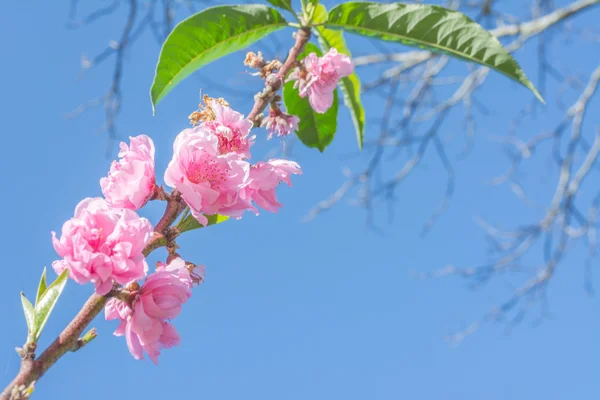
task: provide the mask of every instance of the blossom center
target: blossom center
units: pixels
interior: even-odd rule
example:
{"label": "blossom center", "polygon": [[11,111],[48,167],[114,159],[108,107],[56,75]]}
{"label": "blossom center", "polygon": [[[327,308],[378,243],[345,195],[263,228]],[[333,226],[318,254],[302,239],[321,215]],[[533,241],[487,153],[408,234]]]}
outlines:
{"label": "blossom center", "polygon": [[201,158],[203,159],[193,161],[188,165],[187,174],[188,181],[198,184],[202,182],[206,182],[210,183],[212,187],[218,186],[226,180],[226,173],[218,163],[216,159]]}
{"label": "blossom center", "polygon": [[98,229],[93,229],[90,236],[87,240],[88,243],[92,248],[94,252],[97,252],[102,245],[104,240],[104,238],[102,235],[102,228]]}
{"label": "blossom center", "polygon": [[224,128],[223,130],[217,128],[217,134],[219,141],[219,154],[225,154],[231,152],[236,152],[242,150],[244,146],[244,140],[239,132],[235,132],[228,128]]}
{"label": "blossom center", "polygon": [[233,139],[233,135],[234,135],[233,131],[228,127],[222,125],[217,127],[216,132],[218,135],[224,138],[229,140]]}
{"label": "blossom center", "polygon": [[337,85],[337,82],[339,78],[338,74],[336,70],[336,69],[329,65],[325,66],[324,66],[319,77],[322,82],[327,85]]}

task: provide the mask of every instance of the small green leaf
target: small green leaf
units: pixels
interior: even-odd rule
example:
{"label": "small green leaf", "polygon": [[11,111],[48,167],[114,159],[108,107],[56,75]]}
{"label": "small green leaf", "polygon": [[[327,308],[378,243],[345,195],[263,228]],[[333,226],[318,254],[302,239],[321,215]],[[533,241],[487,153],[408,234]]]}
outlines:
{"label": "small green leaf", "polygon": [[195,14],[179,23],[168,36],[161,49],[154,79],[151,89],[151,100],[154,108],[159,101],[183,79],[198,69],[226,55],[245,48],[269,34],[284,27],[289,24],[278,11],[265,5],[254,4],[252,5],[222,6],[211,7]]}
{"label": "small green leaf", "polygon": [[23,292],[20,293],[21,297],[22,305],[24,312],[28,329],[28,337],[27,342],[31,342],[35,341],[34,336],[35,322],[36,314],[33,306],[29,300],[25,296]]}
{"label": "small green leaf", "polygon": [[38,287],[36,298],[36,304],[39,303],[41,297],[44,293],[45,292],[47,287],[46,280],[46,267],[44,267],[40,280]]}
{"label": "small green leaf", "polygon": [[180,226],[190,213],[190,209],[189,207],[185,207],[185,208],[181,215],[180,219],[178,223],[178,226]]}
{"label": "small green leaf", "polygon": [[[178,228],[181,233],[192,230],[197,229],[204,228],[204,226],[202,225],[190,214],[178,224]],[[223,215],[216,214],[212,215],[205,215],[208,220],[207,226],[218,224],[223,222],[229,219],[229,217]]]}
{"label": "small green leaf", "polygon": [[[297,134],[300,140],[308,147],[317,148],[322,152],[332,141],[335,135],[337,127],[338,101],[337,89],[334,93],[334,98],[332,106],[323,114],[315,112],[311,106],[307,97],[302,98],[294,87],[294,82],[291,81],[284,84],[283,95],[284,102],[288,113],[298,116],[300,120],[298,127]],[[303,53],[299,58],[301,59],[308,54],[314,52],[319,56],[323,55],[317,46],[311,43],[307,43]]]}
{"label": "small green leaf", "polygon": [[[355,127],[358,145],[359,149],[362,149],[364,140],[365,113],[360,96],[361,83],[357,74],[354,71],[352,74],[340,80],[340,87],[344,95],[344,102],[350,111],[353,123]],[[332,48],[337,49],[339,53],[344,54],[351,58],[351,54],[346,44],[342,31],[327,29],[323,27],[317,27],[318,41],[323,52],[327,52]],[[327,21],[327,13],[326,9],[323,5],[319,5],[315,14],[323,22]]]}
{"label": "small green leaf", "polygon": [[70,350],[74,352],[78,351],[85,346],[95,339],[98,336],[96,328],[92,328],[80,338],[76,340],[74,347]]}
{"label": "small green leaf", "polygon": [[382,4],[370,2],[349,2],[334,7],[329,14],[327,27],[346,30],[366,36],[422,48],[431,51],[440,52],[461,59],[483,65],[499,72],[518,82],[531,90],[540,101],[544,100],[515,60],[494,36],[462,13],[433,5],[395,3],[389,4]]}
{"label": "small green leaf", "polygon": [[67,282],[69,272],[66,268],[46,290],[36,305],[35,310],[36,314],[34,336],[36,340],[40,337],[42,331],[50,316],[52,311],[56,304]]}

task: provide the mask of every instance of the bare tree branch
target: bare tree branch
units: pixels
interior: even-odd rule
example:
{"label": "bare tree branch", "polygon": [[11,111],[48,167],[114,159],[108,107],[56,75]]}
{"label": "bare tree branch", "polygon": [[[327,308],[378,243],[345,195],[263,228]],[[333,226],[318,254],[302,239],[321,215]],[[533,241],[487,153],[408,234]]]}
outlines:
{"label": "bare tree branch", "polygon": [[[210,3],[206,0],[189,0],[182,3],[170,0],[116,0],[104,7],[95,10],[81,19],[78,19],[79,0],[71,0],[71,4],[67,26],[72,29],[81,29],[88,25],[105,18],[111,18],[120,8],[125,3],[127,7],[127,19],[122,27],[119,41],[111,41],[107,47],[92,58],[82,57],[82,77],[87,71],[113,59],[113,65],[111,79],[106,93],[93,99],[83,102],[70,112],[65,114],[65,118],[75,118],[88,110],[103,105],[105,113],[104,123],[99,131],[108,133],[109,140],[107,144],[107,152],[111,150],[113,140],[118,137],[117,128],[117,119],[121,111],[123,101],[121,88],[125,69],[125,54],[131,51],[134,44],[139,38],[148,32],[154,37],[159,46],[173,28],[176,14],[178,9],[184,6],[187,12],[193,12],[197,4]],[[202,83],[205,89],[226,92],[230,95],[247,98],[252,97],[253,92],[249,90],[238,90],[196,76]],[[282,44],[275,41],[274,51],[279,51],[283,48]]]}
{"label": "bare tree branch", "polygon": [[[546,91],[546,75],[561,84],[559,98],[568,90],[580,90],[579,98],[567,109],[561,122],[551,132],[541,132],[526,140],[517,137],[516,133],[521,122],[535,116],[536,106],[532,103],[520,112],[506,136],[495,137],[511,162],[507,171],[490,182],[495,185],[507,183],[511,189],[526,205],[545,210],[539,220],[513,230],[503,230],[479,219],[494,257],[488,263],[465,268],[452,266],[416,275],[425,278],[436,278],[453,275],[466,279],[472,288],[478,288],[504,272],[520,271],[531,276],[515,288],[506,301],[491,309],[481,318],[464,330],[450,336],[450,342],[458,343],[485,323],[492,321],[506,321],[509,312],[513,312],[506,325],[510,328],[521,321],[528,310],[541,302],[546,306],[546,288],[556,269],[575,240],[586,239],[590,257],[596,255],[597,212],[600,201],[600,190],[585,213],[578,205],[582,182],[598,169],[599,138],[597,134],[592,144],[587,141],[582,127],[590,102],[598,87],[600,67],[593,72],[586,83],[562,72],[549,61],[547,53],[553,36],[563,28],[565,22],[600,4],[600,0],[578,0],[557,9],[548,0],[532,1],[532,18],[522,22],[515,17],[497,11],[500,2],[489,1],[453,2],[462,12],[473,8],[480,21],[494,22],[488,17],[494,16],[497,25],[490,30],[498,38],[504,40],[508,50],[514,53],[534,38],[537,42],[540,88]],[[322,201],[309,211],[306,219],[313,219],[356,191],[359,203],[366,209],[368,222],[372,221],[375,201],[393,202],[395,192],[407,176],[433,151],[441,163],[447,176],[445,193],[438,207],[424,224],[421,234],[426,234],[447,209],[454,191],[455,172],[443,138],[443,121],[462,106],[464,116],[467,145],[459,159],[472,150],[472,139],[476,132],[474,107],[485,114],[486,110],[477,97],[477,92],[485,83],[490,71],[485,67],[473,66],[467,75],[458,79],[445,73],[446,65],[435,64],[435,60],[445,60],[437,54],[426,51],[411,51],[402,53],[384,52],[355,57],[355,64],[364,68],[380,65],[386,68],[375,80],[364,84],[365,93],[388,91],[380,136],[364,146],[373,153],[366,167],[356,173],[348,173],[345,181],[333,195]],[[525,161],[544,150],[543,145],[552,145],[552,154],[559,173],[554,195],[545,208],[527,197],[526,189],[519,179],[519,171]],[[544,262],[532,268],[526,266],[524,257],[542,245]],[[392,162],[400,156],[407,158],[389,177],[380,178],[383,164],[388,171]],[[450,97],[437,99],[437,88],[458,84]],[[394,89],[398,82],[413,88],[402,98]],[[591,293],[591,269],[586,268],[586,290]],[[562,151],[561,138],[567,139],[566,149]],[[582,152],[583,160],[577,164],[578,156]],[[587,30],[586,38],[595,37]],[[424,128],[425,134],[418,134]]]}

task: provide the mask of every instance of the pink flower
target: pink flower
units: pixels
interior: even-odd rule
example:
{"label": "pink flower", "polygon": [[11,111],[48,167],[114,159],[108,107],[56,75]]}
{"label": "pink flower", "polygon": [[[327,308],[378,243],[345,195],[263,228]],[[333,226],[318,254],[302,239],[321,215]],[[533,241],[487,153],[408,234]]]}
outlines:
{"label": "pink flower", "polygon": [[249,149],[253,144],[254,136],[249,136],[253,123],[248,119],[244,119],[243,115],[233,110],[229,106],[224,106],[216,102],[212,102],[211,107],[215,115],[215,120],[211,121],[207,121],[203,123],[205,129],[213,133],[217,136],[219,141],[218,148],[220,154],[225,154],[231,152],[237,153],[246,158],[250,157]]}
{"label": "pink flower", "polygon": [[277,133],[277,136],[286,136],[292,132],[298,129],[299,118],[297,116],[284,113],[280,110],[271,108],[269,117],[263,119],[260,127],[265,127],[269,133],[268,139],[271,139],[274,134]]}
{"label": "pink flower", "polygon": [[221,141],[219,135],[201,125],[200,126],[182,131],[174,141],[174,155],[165,172],[164,180],[167,185],[180,191],[193,216],[203,225],[207,224],[207,219],[203,214],[221,214],[239,218],[245,210],[255,210],[250,201],[241,197],[240,192],[247,182],[251,165],[234,152],[221,153]]}
{"label": "pink flower", "polygon": [[319,58],[315,53],[311,53],[304,58],[302,68],[298,68],[289,76],[289,80],[296,80],[294,87],[299,88],[299,94],[302,98],[308,96],[311,107],[318,113],[323,113],[332,106],[334,97],[333,93],[340,79],[349,75],[353,72],[353,65],[349,57],[339,53],[335,48],[331,48],[323,57]]}
{"label": "pink flower", "polygon": [[176,258],[167,265],[161,263],[153,274],[149,275],[139,291],[133,295],[132,308],[123,301],[113,298],[108,301],[105,308],[105,316],[107,320],[117,319],[121,321],[114,334],[118,336],[125,336],[127,345],[132,356],[136,359],[142,359],[145,351],[154,363],[158,365],[158,357],[162,349],[172,347],[180,343],[180,337],[173,325],[166,321],[178,316],[182,306],[191,296],[192,278],[182,258]]}
{"label": "pink flower", "polygon": [[81,285],[93,281],[97,293],[103,295],[110,291],[114,282],[125,284],[133,280],[142,278],[147,273],[147,264],[142,252],[144,247],[152,235],[152,225],[147,219],[139,217],[134,211],[126,209],[119,210],[110,208],[103,198],[87,198],[80,202],[75,209],[74,217],[64,223],[60,239],[56,238],[56,233],[52,232],[54,248],[62,259],[55,261],[52,265],[56,272],[60,273],[65,269],[69,269],[69,276]]}
{"label": "pink flower", "polygon": [[281,182],[285,182],[288,186],[292,186],[291,179],[291,174],[302,174],[301,170],[298,164],[294,162],[285,160],[274,159],[267,162],[260,162],[252,166],[250,173],[250,182],[247,189],[248,196],[261,207],[271,212],[277,212],[282,205],[277,200],[275,189]]}
{"label": "pink flower", "polygon": [[123,142],[120,145],[119,161],[113,161],[107,177],[101,178],[100,183],[102,190],[108,204],[112,207],[136,210],[142,207],[148,200],[152,196],[155,186],[154,156],[155,150],[152,140],[146,135],[141,135],[134,137],[130,137],[130,146]]}

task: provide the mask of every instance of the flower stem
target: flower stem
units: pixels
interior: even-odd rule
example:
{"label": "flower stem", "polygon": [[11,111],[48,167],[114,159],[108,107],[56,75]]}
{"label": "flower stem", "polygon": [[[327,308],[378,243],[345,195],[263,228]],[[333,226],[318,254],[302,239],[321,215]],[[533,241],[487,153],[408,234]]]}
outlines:
{"label": "flower stem", "polygon": [[55,340],[38,358],[27,363],[22,363],[20,371],[15,378],[0,395],[0,400],[18,400],[28,398],[31,391],[30,387],[53,365],[66,353],[74,348],[80,335],[87,326],[102,310],[107,300],[107,296],[100,296],[94,293],[87,301],[79,312]]}

